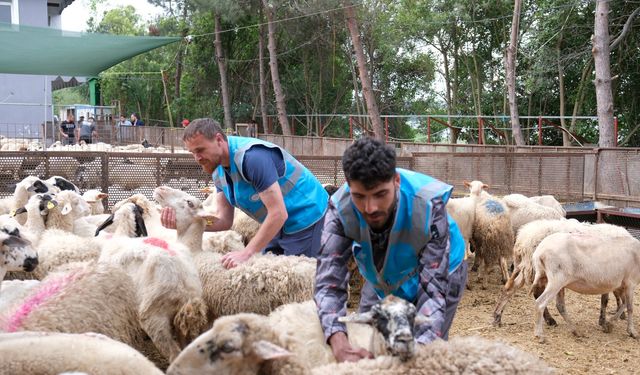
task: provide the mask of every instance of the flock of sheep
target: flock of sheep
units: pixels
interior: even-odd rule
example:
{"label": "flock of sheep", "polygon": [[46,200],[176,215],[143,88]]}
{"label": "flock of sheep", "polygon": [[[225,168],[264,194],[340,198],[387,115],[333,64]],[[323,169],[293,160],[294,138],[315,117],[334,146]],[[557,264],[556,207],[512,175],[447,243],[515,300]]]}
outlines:
{"label": "flock of sheep", "polygon": [[[389,326],[391,322],[419,320],[414,306],[396,298],[383,299],[367,316],[347,317],[350,341],[376,354],[376,359],[337,364],[323,336],[313,299],[316,262],[311,258],[257,255],[238,267],[226,270],[219,260],[225,252],[242,249],[257,231],[259,224],[237,209],[232,230],[216,233],[204,232],[206,221],[217,213],[212,198],[203,202],[183,191],[164,186],[154,189],[153,201],[138,193],[115,204],[109,214],[104,214],[103,193],[92,189],[81,195],[75,184],[58,175],[45,180],[31,176],[17,184],[13,196],[0,200],[0,275],[5,279],[0,290],[0,330],[1,374],[28,373],[56,374],[73,371],[91,374],[162,374],[161,368],[173,375],[243,373],[277,374],[516,373],[552,373],[552,369],[537,358],[505,344],[472,337],[398,349],[397,335],[412,333],[413,326]],[[505,283],[493,320],[499,325],[504,307],[515,289],[529,284],[536,299],[536,336],[543,340],[541,317],[549,301],[556,297],[557,307],[574,333],[579,334],[566,315],[563,296],[565,287],[580,293],[607,295],[613,291],[619,304],[615,320],[626,310],[629,335],[636,337],[632,319],[633,292],[639,280],[640,242],[618,227],[567,220],[559,203],[549,196],[530,198],[515,194],[503,197],[491,197],[482,181],[469,182],[469,196],[450,200],[448,208],[475,254],[476,266],[484,263],[480,286],[486,284],[486,274],[495,264],[500,266]],[[162,227],[158,207],[172,207],[176,212],[176,231]],[[611,328],[602,308],[601,323],[606,331]],[[508,274],[509,262],[513,261],[514,271]],[[389,319],[395,314],[402,314],[402,319]]]}

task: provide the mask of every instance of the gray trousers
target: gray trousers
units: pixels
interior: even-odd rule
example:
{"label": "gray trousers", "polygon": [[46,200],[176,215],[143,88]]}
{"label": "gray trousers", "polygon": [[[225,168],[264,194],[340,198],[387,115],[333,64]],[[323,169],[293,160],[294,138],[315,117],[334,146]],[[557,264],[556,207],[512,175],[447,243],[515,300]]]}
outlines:
{"label": "gray trousers", "polygon": [[[443,334],[442,339],[448,340],[449,330],[451,326],[466,285],[468,264],[466,260],[463,260],[459,267],[453,273],[449,274],[448,287],[447,294],[445,300],[446,304],[445,319],[442,329]],[[365,281],[361,293],[361,297],[358,310],[360,313],[368,311],[375,303],[379,301],[379,298],[369,281]]]}

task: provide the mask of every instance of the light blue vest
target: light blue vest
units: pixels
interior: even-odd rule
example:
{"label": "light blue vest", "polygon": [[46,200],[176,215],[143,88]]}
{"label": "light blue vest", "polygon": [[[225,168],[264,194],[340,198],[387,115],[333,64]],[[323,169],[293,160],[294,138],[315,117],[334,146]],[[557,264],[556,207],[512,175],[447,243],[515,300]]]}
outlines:
{"label": "light blue vest", "polygon": [[[311,172],[287,152],[278,146],[271,143],[252,138],[228,136],[230,164],[229,172],[233,185],[228,185],[224,169],[221,165],[213,172],[212,176],[214,184],[223,191],[230,204],[239,208],[252,218],[261,223],[266,219],[267,210],[254,187],[243,174],[243,165],[245,152],[255,145],[260,145],[279,150],[282,154],[285,166],[285,173],[278,180],[283,196],[288,216],[283,228],[284,232],[288,234],[296,233],[309,227],[316,223],[326,212],[328,200],[328,195],[322,186]],[[232,198],[230,188],[234,188]]]}
{"label": "light blue vest", "polygon": [[[338,211],[346,236],[354,241],[353,249],[356,262],[363,277],[372,284],[380,298],[392,294],[409,301],[415,301],[419,284],[419,262],[420,252],[430,240],[432,198],[441,197],[446,205],[453,187],[426,175],[402,169],[396,169],[400,176],[400,187],[395,219],[390,233],[389,242],[382,270],[378,272],[375,266],[368,225],[351,200],[349,187],[346,183],[331,198]],[[465,248],[464,240],[454,220],[448,215],[450,244],[449,263],[449,273],[454,272],[463,261]]]}

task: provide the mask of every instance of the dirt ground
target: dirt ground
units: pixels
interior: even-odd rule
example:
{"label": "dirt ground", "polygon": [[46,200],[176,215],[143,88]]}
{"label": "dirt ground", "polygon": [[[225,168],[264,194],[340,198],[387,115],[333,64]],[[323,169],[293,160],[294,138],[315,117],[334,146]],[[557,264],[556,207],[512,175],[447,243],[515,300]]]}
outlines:
{"label": "dirt ground", "polygon": [[[534,301],[533,297],[528,295],[528,290],[519,290],[505,308],[502,317],[502,326],[495,329],[492,325],[494,308],[501,289],[497,267],[489,277],[486,290],[482,290],[476,280],[478,273],[470,272],[472,290],[466,290],[458,309],[449,336],[467,336],[476,335],[487,338],[501,340],[537,356],[559,370],[559,374],[640,374],[640,342],[627,335],[626,328],[626,320],[616,322],[611,333],[604,333],[598,324],[600,296],[582,295],[569,291],[565,293],[566,308],[570,317],[585,337],[575,337],[568,329],[567,325],[557,311],[554,301],[549,310],[559,325],[553,327],[545,326],[546,343],[540,345],[533,335],[534,319],[533,311]],[[640,293],[636,290],[634,304],[636,330],[640,332],[637,315],[640,307]],[[612,316],[615,309],[615,300],[611,294],[608,309],[608,319]]]}

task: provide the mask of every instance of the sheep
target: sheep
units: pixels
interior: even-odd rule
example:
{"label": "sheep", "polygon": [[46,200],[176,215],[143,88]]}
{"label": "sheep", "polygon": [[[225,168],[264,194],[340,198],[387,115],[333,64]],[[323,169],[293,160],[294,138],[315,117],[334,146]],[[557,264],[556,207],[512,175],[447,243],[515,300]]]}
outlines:
{"label": "sheep", "polygon": [[[37,177],[33,176],[28,176],[16,185],[13,196],[0,200],[0,214],[12,213],[15,214],[16,210],[24,206],[32,195],[37,194],[48,193],[53,194],[59,191],[57,188],[47,182],[41,180]],[[21,215],[16,217],[17,222],[22,225],[26,222],[26,217]]]}
{"label": "sheep", "polygon": [[545,206],[537,203],[523,195],[519,194],[511,194],[503,197],[502,200],[508,208],[510,215],[512,228],[514,235],[517,235],[519,229],[525,224],[534,220],[549,219],[560,219],[565,216],[555,208]]}
{"label": "sheep", "polygon": [[53,176],[48,179],[45,181],[52,185],[57,187],[61,191],[67,191],[65,190],[73,191],[78,194],[80,193],[80,192],[77,186],[67,179],[63,177],[59,176]]}
{"label": "sheep", "polygon": [[39,262],[38,255],[32,247],[30,242],[17,235],[0,231],[0,280],[3,280],[8,271],[20,271],[31,272],[35,269]]}
{"label": "sheep", "polygon": [[566,212],[561,203],[557,200],[556,200],[554,196],[550,195],[544,195],[540,196],[533,196],[529,197],[530,200],[538,204],[555,209],[562,217],[566,217]]}
{"label": "sheep", "polygon": [[[196,270],[188,254],[188,250],[154,237],[141,239],[134,239],[123,237],[115,237],[103,245],[98,263],[110,264],[124,269],[133,280],[138,300],[138,313],[141,326],[150,337],[162,355],[171,361],[178,355],[182,346],[199,335],[207,325],[207,308],[202,298],[202,286]],[[176,335],[178,340],[173,339]]]}
{"label": "sheep", "polygon": [[[309,361],[309,357],[297,352],[297,348],[307,346],[310,353],[324,345],[326,351],[328,347],[323,341],[317,348],[295,332],[287,332],[273,325],[271,317],[245,313],[221,318],[214,323],[213,327],[189,345],[169,367],[166,375],[217,374],[309,374],[323,374],[334,373],[357,374],[379,373],[386,374],[411,373],[421,374],[428,373],[439,374],[448,372],[453,373],[551,373],[551,369],[532,356],[506,345],[477,338],[454,339],[450,342],[436,342],[416,348],[413,339],[413,326],[416,310],[411,303],[392,296],[386,298],[374,307],[371,312],[358,315],[352,319],[376,326],[380,330],[386,332],[385,343],[393,356],[381,356],[373,360],[363,360],[351,364],[345,363],[313,368],[314,363]],[[320,325],[315,313],[316,322],[308,321],[313,325]],[[405,340],[408,335],[411,339]]]}
{"label": "sheep", "polygon": [[373,359],[364,359],[357,362],[347,362],[319,367],[312,369],[312,375],[330,374],[334,375],[361,374],[381,375],[412,374],[430,375],[451,374],[554,374],[555,370],[533,355],[502,342],[489,340],[471,335],[470,337],[455,337],[448,341],[437,341],[421,347],[415,357],[408,361],[404,362],[395,357],[384,356]]}
{"label": "sheep", "polygon": [[278,306],[291,302],[301,302],[312,298],[315,278],[316,260],[302,256],[277,256],[270,254],[252,256],[247,262],[228,270],[221,265],[221,254],[202,250],[202,237],[206,220],[210,217],[210,213],[202,208],[202,202],[185,192],[165,186],[154,189],[154,199],[164,206],[172,207],[176,212],[177,239],[191,250],[204,290],[204,297],[211,314],[211,318],[242,312],[250,312],[267,314]]}
{"label": "sheep", "polygon": [[542,313],[547,304],[555,297],[558,309],[574,335],[581,336],[564,308],[564,288],[584,294],[601,294],[614,291],[623,296],[623,302],[610,322],[604,325],[605,332],[611,332],[611,323],[619,318],[626,304],[627,310],[627,332],[633,338],[638,338],[633,322],[633,300],[635,288],[640,281],[640,241],[630,236],[619,236],[585,233],[556,233],[547,237],[538,245],[532,257],[535,273],[532,289],[545,287],[542,293],[536,300],[536,320],[534,333],[540,342],[545,341],[542,323]]}
{"label": "sheep", "polygon": [[[534,274],[532,262],[532,254],[543,239],[552,234],[561,232],[568,233],[572,232],[601,234],[607,236],[631,236],[624,228],[608,224],[597,224],[581,223],[574,219],[566,220],[537,220],[523,226],[517,236],[514,247],[514,270],[505,284],[496,305],[493,324],[497,326],[501,325],[501,319],[504,308],[517,289],[525,285],[532,285]],[[602,301],[599,322],[600,326],[605,324],[605,312],[608,295],[602,297]],[[556,325],[555,321],[545,308],[544,317],[548,325]],[[533,291],[535,299],[542,293],[542,289],[537,289]]]}
{"label": "sheep", "polygon": [[0,313],[1,313],[11,306],[23,300],[35,288],[40,284],[40,280],[4,280],[0,285]]}
{"label": "sheep", "polygon": [[103,199],[107,198],[108,194],[102,192],[96,189],[88,190],[82,194],[83,199],[89,204],[90,208],[90,214],[95,215],[104,214],[104,208]]}
{"label": "sheep", "polygon": [[475,219],[475,213],[477,204],[480,199],[480,195],[482,190],[489,186],[479,181],[474,181],[470,182],[464,181],[465,186],[469,188],[471,193],[470,196],[461,198],[453,198],[449,199],[446,205],[447,212],[457,224],[464,239],[466,244],[466,256],[468,256],[470,252],[469,246],[472,235],[473,227]]}
{"label": "sheep", "polygon": [[40,374],[44,375],[75,374],[109,375],[113,374],[126,375],[160,375],[164,373],[156,367],[145,357],[129,346],[100,334],[91,333],[79,334],[42,332],[18,332],[0,334],[0,351],[4,356],[2,374]]}
{"label": "sheep", "polygon": [[143,347],[144,333],[137,322],[136,303],[133,282],[126,272],[115,266],[91,263],[85,266],[77,268],[67,273],[53,273],[43,280],[37,288],[19,304],[4,312],[0,318],[0,330],[7,332],[24,331],[52,331],[73,333],[94,332],[103,334],[137,348]]}
{"label": "sheep", "polygon": [[[257,233],[260,227],[260,223],[245,213],[245,212],[238,208],[234,208],[234,219],[232,225],[231,230],[240,234],[242,238],[242,242],[246,245],[250,242]],[[217,211],[216,198],[215,190],[209,187],[206,187],[199,190],[209,195],[202,204],[204,208],[213,214],[214,216]]]}
{"label": "sheep", "polygon": [[[477,269],[481,261],[484,261],[485,271],[488,275],[490,265],[491,266],[499,262],[503,284],[508,279],[508,271],[507,260],[511,258],[514,241],[514,237],[509,212],[503,203],[482,190],[479,192],[475,191],[474,194],[481,196],[476,206],[474,223],[472,231],[471,243],[476,251],[476,260],[472,269]],[[482,280],[481,288],[486,290],[486,277],[482,277],[479,272],[478,278]]]}

